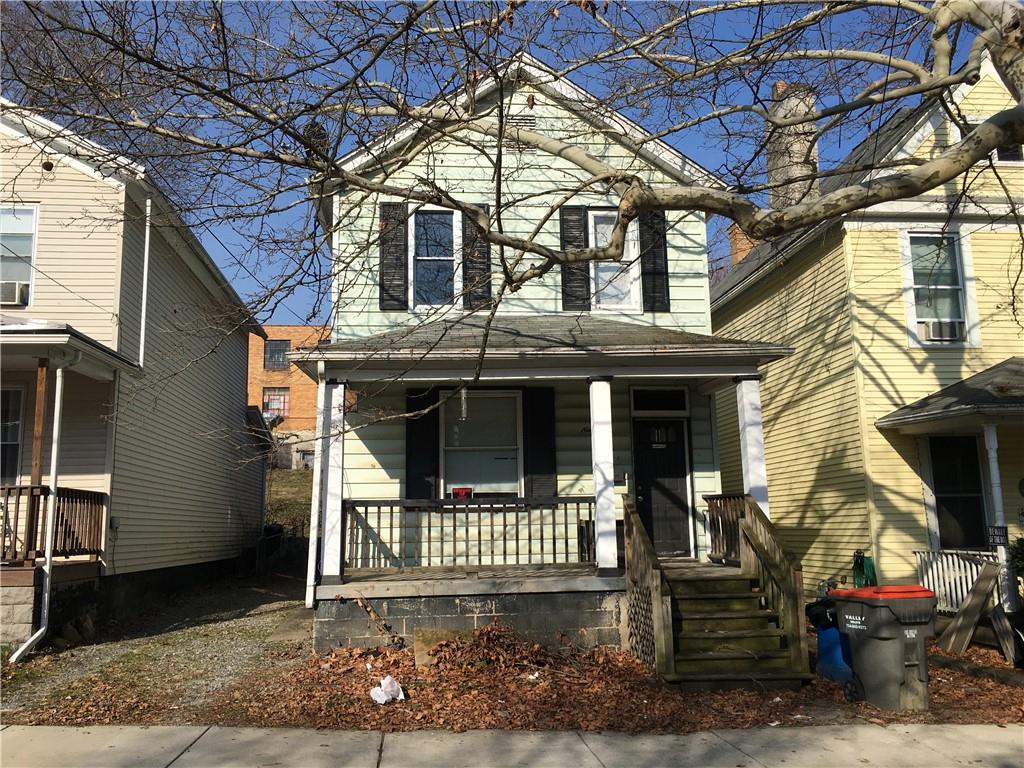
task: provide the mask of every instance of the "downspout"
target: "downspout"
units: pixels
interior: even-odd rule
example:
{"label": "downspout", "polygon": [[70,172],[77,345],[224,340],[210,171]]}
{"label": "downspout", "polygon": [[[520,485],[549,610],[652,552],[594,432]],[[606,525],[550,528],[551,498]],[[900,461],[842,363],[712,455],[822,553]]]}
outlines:
{"label": "downspout", "polygon": [[48,631],[52,581],[53,552],[55,535],[55,516],[57,504],[58,470],[64,382],[64,369],[78,363],[81,358],[81,352],[75,351],[71,357],[55,366],[54,410],[51,437],[51,456],[49,480],[49,503],[47,503],[45,557],[43,568],[43,582],[39,629],[10,657],[10,662],[17,662],[34,648]]}
{"label": "downspout", "polygon": [[147,196],[145,207],[145,226],[143,260],[142,292],[140,312],[140,324],[138,358],[138,364],[141,369],[144,364],[146,332],[149,266],[150,246],[151,214],[152,198]]}

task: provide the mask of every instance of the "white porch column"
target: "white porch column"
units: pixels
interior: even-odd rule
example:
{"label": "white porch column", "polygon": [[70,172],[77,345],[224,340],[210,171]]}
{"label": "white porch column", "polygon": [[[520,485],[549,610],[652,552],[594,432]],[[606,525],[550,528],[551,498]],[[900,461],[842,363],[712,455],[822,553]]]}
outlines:
{"label": "white porch column", "polygon": [[[1006,522],[998,457],[998,438],[996,424],[984,424],[984,438],[989,467],[992,500],[993,524],[1006,529]],[[1003,605],[1006,611],[1015,611],[1019,608],[1016,585],[1016,575],[1009,562],[1008,547],[1001,545],[996,548],[1001,567],[999,586]]]}
{"label": "white porch column", "polygon": [[591,446],[595,502],[595,538],[598,571],[617,570],[616,516],[615,509],[612,419],[610,388],[611,377],[589,379]]}
{"label": "white porch column", "polygon": [[342,542],[343,538],[342,515],[343,489],[345,402],[345,384],[329,381],[325,385],[324,405],[326,433],[325,438],[326,454],[321,470],[321,485],[323,517],[321,548],[321,576],[324,581],[339,580],[342,574]]}
{"label": "white porch column", "polygon": [[751,496],[765,513],[769,517],[769,505],[759,382],[760,376],[753,375],[746,377],[736,377],[736,386],[742,471],[745,492]]}
{"label": "white porch column", "polygon": [[322,467],[324,458],[327,454],[327,444],[329,432],[329,410],[324,408],[326,391],[324,362],[319,362],[318,367],[318,379],[316,407],[316,418],[314,432],[314,457],[312,469],[312,485],[305,603],[308,608],[313,608],[315,597],[316,575],[320,543],[318,535],[322,506]]}

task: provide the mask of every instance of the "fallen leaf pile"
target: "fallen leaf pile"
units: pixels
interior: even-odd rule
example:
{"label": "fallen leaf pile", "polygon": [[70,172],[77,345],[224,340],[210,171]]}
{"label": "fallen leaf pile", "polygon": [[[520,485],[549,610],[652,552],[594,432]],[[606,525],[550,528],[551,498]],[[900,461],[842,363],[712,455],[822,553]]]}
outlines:
{"label": "fallen leaf pile", "polygon": [[[61,725],[191,723],[263,727],[299,727],[401,731],[421,729],[568,729],[643,732],[684,732],[728,728],[839,724],[848,722],[995,723],[1024,722],[1024,697],[1021,689],[936,666],[931,667],[931,709],[923,713],[895,713],[846,702],[840,685],[817,679],[797,691],[743,690],[716,692],[682,691],[657,679],[627,652],[606,648],[586,650],[570,645],[552,649],[521,637],[509,628],[495,623],[478,629],[470,636],[444,641],[431,648],[434,665],[417,669],[412,648],[337,649],[328,656],[315,656],[301,646],[267,648],[259,665],[250,666],[226,687],[211,691],[193,706],[181,706],[181,680],[151,675],[143,665],[130,675],[84,678],[42,706],[5,713],[6,722]],[[368,692],[389,674],[404,688],[406,699],[381,705],[372,701]]]}

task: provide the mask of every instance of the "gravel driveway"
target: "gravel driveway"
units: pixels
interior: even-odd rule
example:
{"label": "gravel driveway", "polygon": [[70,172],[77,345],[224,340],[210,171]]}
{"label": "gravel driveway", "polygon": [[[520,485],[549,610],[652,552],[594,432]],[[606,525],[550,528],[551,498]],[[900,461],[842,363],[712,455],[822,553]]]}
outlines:
{"label": "gravel driveway", "polygon": [[279,658],[295,655],[297,647],[309,643],[312,615],[302,604],[303,578],[287,573],[276,573],[258,579],[228,580],[176,597],[170,603],[133,621],[130,626],[111,630],[96,643],[58,652],[39,654],[15,670],[5,669],[0,713],[4,723],[89,722],[190,723],[209,695],[264,667],[272,669]]}

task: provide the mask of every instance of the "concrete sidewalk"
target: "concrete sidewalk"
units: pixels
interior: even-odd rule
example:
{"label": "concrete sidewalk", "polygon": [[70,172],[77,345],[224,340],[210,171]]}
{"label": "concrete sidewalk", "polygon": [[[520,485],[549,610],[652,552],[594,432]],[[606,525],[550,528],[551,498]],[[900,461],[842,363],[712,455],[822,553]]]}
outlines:
{"label": "concrete sidewalk", "polygon": [[707,766],[729,768],[768,766],[831,768],[878,766],[934,768],[971,765],[993,768],[1024,768],[1024,727],[984,725],[904,725],[884,727],[867,724],[851,726],[727,730],[679,735],[630,735],[614,733],[496,731],[445,732],[433,731],[398,733],[204,727],[146,727],[106,726],[79,728],[4,726],[0,732],[0,764],[5,768],[162,768],[295,767],[308,768],[500,768],[518,766],[593,768],[635,768],[639,766]]}

